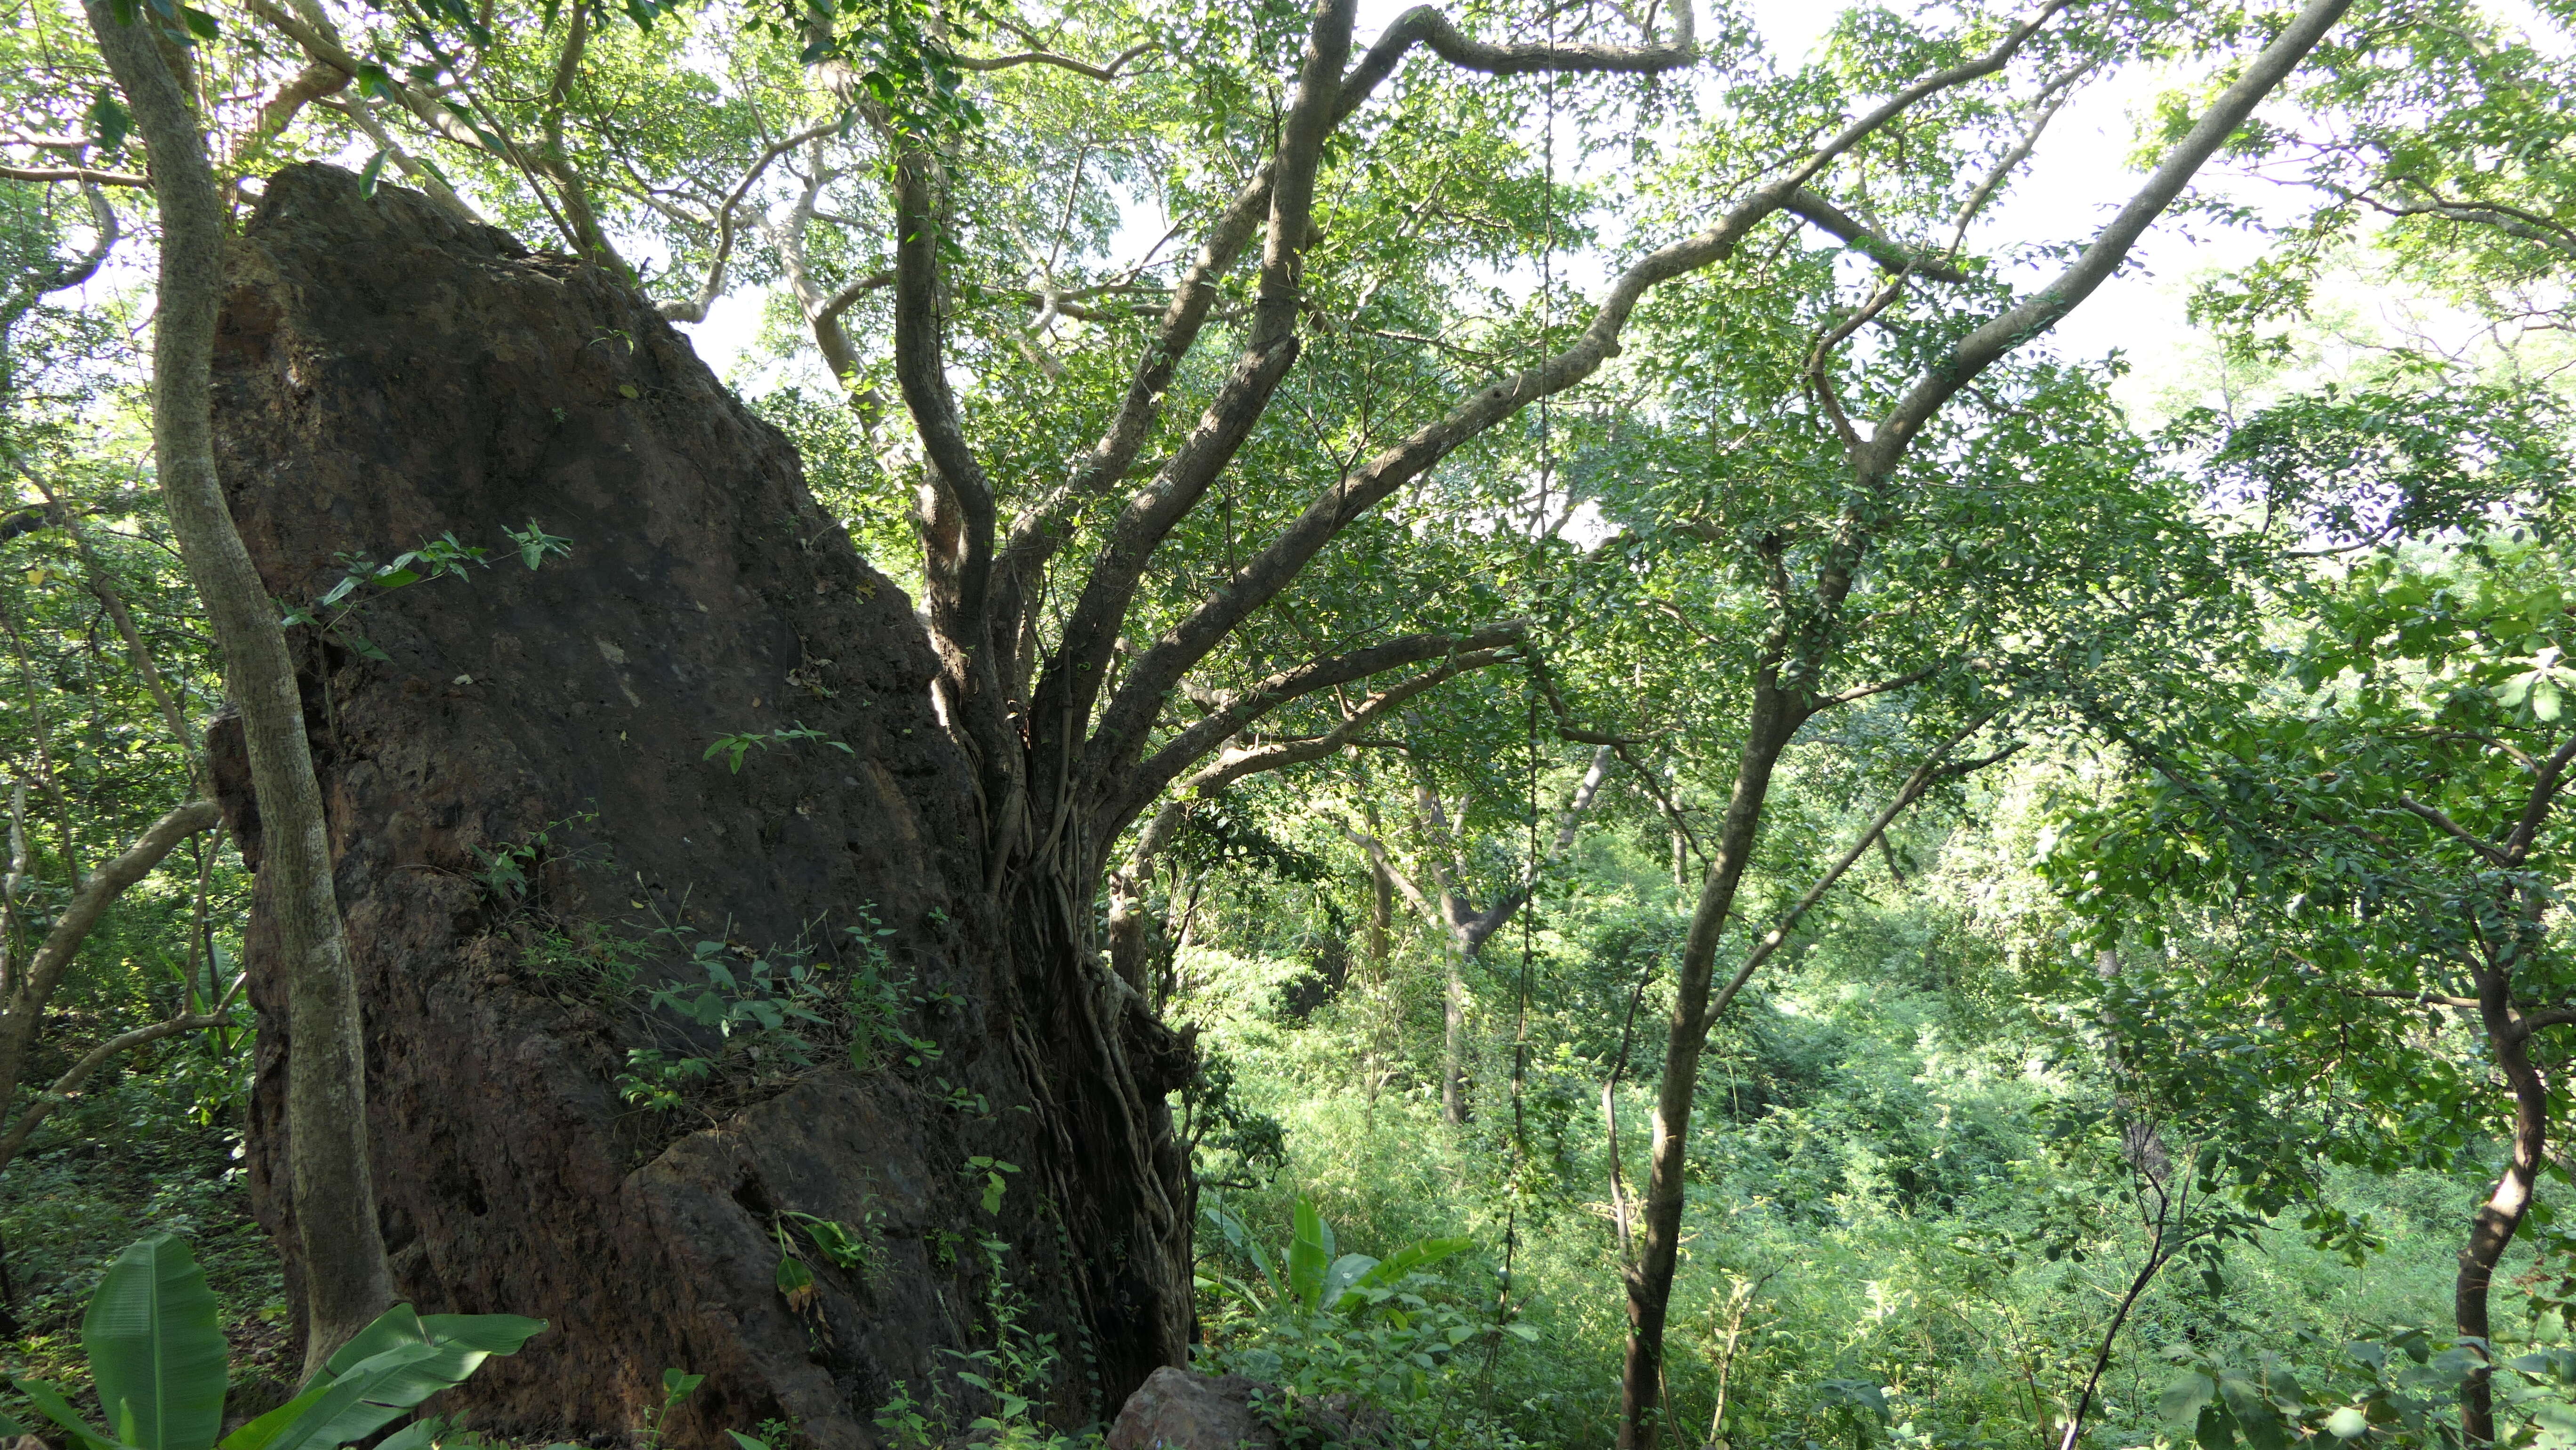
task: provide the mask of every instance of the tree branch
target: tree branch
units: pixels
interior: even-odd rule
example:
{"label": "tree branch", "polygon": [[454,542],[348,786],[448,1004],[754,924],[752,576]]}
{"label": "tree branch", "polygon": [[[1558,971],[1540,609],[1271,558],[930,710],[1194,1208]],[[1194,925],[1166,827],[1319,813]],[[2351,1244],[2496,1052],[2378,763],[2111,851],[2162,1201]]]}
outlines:
{"label": "tree branch", "polygon": [[12,1162],[43,1121],[77,1092],[97,1068],[119,1056],[156,1041],[187,1032],[222,1027],[229,1022],[229,1007],[248,976],[238,974],[217,1006],[208,1013],[184,1015],[122,1033],[95,1046],[27,1105],[0,1144],[0,1169]]}
{"label": "tree branch", "polygon": [[1061,68],[1093,80],[1110,81],[1119,78],[1120,72],[1130,61],[1159,48],[1158,42],[1143,42],[1131,47],[1104,64],[1096,65],[1053,52],[1035,51],[988,57],[981,57],[953,54],[949,58],[962,69],[977,72],[995,72],[1025,65],[1040,64]]}
{"label": "tree branch", "polygon": [[1483,42],[1463,34],[1436,6],[1418,5],[1402,13],[1381,34],[1345,82],[1345,94],[1334,118],[1336,125],[1355,111],[1416,44],[1425,46],[1454,66],[1491,75],[1517,75],[1553,72],[1653,74],[1686,67],[1698,59],[1691,0],[1677,0],[1672,39],[1663,43],[1638,46]]}
{"label": "tree branch", "polygon": [[1828,232],[1890,273],[1908,272],[1932,280],[1953,284],[1967,282],[1967,275],[1956,266],[1933,255],[1920,252],[1888,238],[1865,223],[1845,213],[1824,198],[1802,187],[1789,196],[1781,208]]}
{"label": "tree branch", "polygon": [[[1265,164],[1211,227],[1194,263],[1175,286],[1154,342],[1141,359],[1116,413],[1094,447],[1078,461],[1064,483],[1017,518],[996,562],[994,636],[1003,651],[1014,649],[1033,581],[1071,533],[1071,515],[1121,481],[1152,432],[1180,362],[1191,350],[1218,297],[1216,282],[1236,264],[1269,207],[1275,161]],[[1012,680],[1014,692],[1027,682]]]}
{"label": "tree branch", "polygon": [[0,178],[29,182],[77,182],[87,185],[113,186],[148,190],[152,184],[148,177],[136,174],[102,170],[86,167],[26,167],[0,164]]}
{"label": "tree branch", "polygon": [[[1155,549],[1173,526],[1194,506],[1250,434],[1298,353],[1296,329],[1305,248],[1309,245],[1316,177],[1350,43],[1354,0],[1322,0],[1315,13],[1294,99],[1280,127],[1263,256],[1246,350],[1189,438],[1121,514],[1088,577],[1053,660],[1032,697],[1031,757],[1038,763],[1031,795],[1043,811],[1059,814],[1074,807],[1077,779],[1104,780],[1081,770],[1069,777],[1060,771],[1069,746],[1091,720],[1128,607]],[[1122,765],[1142,750],[1141,732]]]}
{"label": "tree branch", "polygon": [[180,842],[221,822],[221,812],[213,802],[201,800],[178,806],[162,816],[124,852],[102,864],[83,880],[32,958],[21,988],[40,998],[48,997],[80,946],[110,904],[151,871]]}
{"label": "tree branch", "polygon": [[[1102,838],[1112,840],[1175,778],[1268,713],[1302,697],[1411,664],[1439,659],[1439,667],[1391,687],[1363,703],[1353,717],[1325,738],[1340,737],[1300,759],[1316,759],[1347,742],[1391,708],[1460,673],[1504,661],[1503,651],[1519,644],[1526,626],[1513,620],[1459,636],[1413,634],[1271,675],[1241,693],[1224,698],[1208,716],[1177,733],[1131,774],[1117,797],[1107,803],[1100,828]],[[1276,764],[1237,770],[1218,785],[1252,772],[1298,762],[1283,758]],[[1290,749],[1284,744],[1263,749]]]}
{"label": "tree branch", "polygon": [[973,651],[979,643],[993,548],[994,506],[990,485],[966,438],[944,365],[944,325],[939,314],[940,236],[933,160],[917,148],[898,158],[894,170],[896,268],[894,350],[897,379],[926,454],[938,506],[931,513],[932,570],[937,578],[933,602],[934,621],[953,649]]}
{"label": "tree branch", "polygon": [[2424,805],[2402,794],[2397,802],[2402,808],[2466,845],[2483,860],[2500,868],[2512,865],[2512,859],[2506,852],[2463,828],[2437,808]]}
{"label": "tree branch", "polygon": [[1989,710],[1936,747],[1906,780],[1893,800],[1876,816],[1835,863],[1826,871],[1756,946],[1730,981],[1710,1001],[1700,1020],[1699,1031],[1704,1036],[1758,968],[1786,942],[1791,931],[1907,808],[1916,802],[1936,780],[1965,769],[1980,768],[2010,755],[2010,750],[1947,770],[1942,763],[1951,751],[1989,723],[1999,711]]}
{"label": "tree branch", "polygon": [[2146,183],[2070,266],[2045,288],[1969,333],[1942,361],[1929,368],[1883,418],[1858,461],[1864,478],[1888,473],[1940,408],[1988,367],[2053,326],[2115,272],[2144,231],[2184,189],[2203,164],[2245,123],[2258,103],[2294,70],[2347,8],[2351,0],[2309,0],[2280,35],[2257,56],[2162,161]]}
{"label": "tree branch", "polygon": [[[701,322],[721,293],[737,230],[733,220],[736,209],[762,174],[780,157],[800,145],[837,131],[838,121],[811,126],[765,148],[716,211],[717,244],[704,282],[692,300],[658,303],[656,309],[665,319],[684,322]],[[835,298],[838,305],[828,309],[834,316],[850,304]]]}
{"label": "tree branch", "polygon": [[[1714,226],[1695,236],[1665,246],[1633,264],[1614,282],[1586,329],[1570,346],[1536,366],[1485,387],[1328,488],[1261,551],[1139,657],[1107,707],[1077,769],[1083,780],[1110,780],[1136,757],[1167,692],[1234,627],[1287,586],[1310,559],[1358,517],[1475,437],[1535,400],[1573,388],[1618,352],[1619,333],[1648,289],[1730,257],[1751,228],[1778,210],[1823,167],[1926,97],[1995,73],[2070,0],[2049,0],[2034,17],[1979,57],[1915,82],[1847,126],[1797,165],[1749,197]],[[1357,69],[1343,96],[1349,101],[1361,78]]]}
{"label": "tree branch", "polygon": [[2517,863],[2526,855],[2554,802],[2557,792],[2571,765],[2576,763],[2576,733],[2572,735],[2536,772],[2534,785],[2523,814],[2507,837],[2506,850]]}
{"label": "tree branch", "polygon": [[13,1089],[26,1062],[47,1005],[78,950],[109,906],[189,836],[219,825],[222,813],[212,801],[198,800],[174,808],[149,827],[135,843],[82,880],[25,967],[14,973],[6,1000],[0,1000],[0,1095]]}
{"label": "tree branch", "polygon": [[[1320,735],[1225,752],[1215,761],[1187,778],[1141,833],[1123,871],[1128,879],[1139,880],[1177,828],[1191,799],[1213,799],[1233,782],[1251,774],[1273,771],[1316,760],[1360,742],[1359,732],[1397,706],[1460,673],[1511,660],[1506,646],[1457,654],[1432,671],[1389,687],[1366,701],[1332,729]],[[1113,840],[1153,796],[1149,793],[1127,797],[1135,804],[1112,816],[1102,832]]]}

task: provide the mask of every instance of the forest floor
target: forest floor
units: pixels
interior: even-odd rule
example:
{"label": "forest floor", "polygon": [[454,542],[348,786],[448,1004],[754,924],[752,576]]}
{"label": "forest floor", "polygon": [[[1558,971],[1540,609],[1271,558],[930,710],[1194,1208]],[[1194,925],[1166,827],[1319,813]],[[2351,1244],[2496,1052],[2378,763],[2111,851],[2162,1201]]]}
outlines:
{"label": "forest floor", "polygon": [[[163,1099],[131,1088],[132,1078],[84,1103],[72,1122],[48,1127],[0,1179],[0,1252],[5,1252],[7,1308],[15,1325],[0,1326],[0,1383],[17,1376],[47,1380],[72,1393],[74,1403],[94,1411],[79,1343],[81,1317],[103,1270],[124,1247],[152,1231],[167,1231],[188,1240],[218,1298],[231,1353],[231,1413],[281,1400],[298,1367],[282,1272],[269,1240],[252,1216],[247,1186],[236,1159],[238,1130],[221,1121],[208,1124],[170,1113]],[[0,1411],[34,1423],[21,1395],[0,1392]]]}

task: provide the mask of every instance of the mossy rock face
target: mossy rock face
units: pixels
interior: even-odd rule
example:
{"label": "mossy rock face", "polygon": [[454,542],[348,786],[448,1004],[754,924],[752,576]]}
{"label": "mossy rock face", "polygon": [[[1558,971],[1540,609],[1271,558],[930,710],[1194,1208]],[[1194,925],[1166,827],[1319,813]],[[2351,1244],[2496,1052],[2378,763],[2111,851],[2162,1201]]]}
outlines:
{"label": "mossy rock face", "polygon": [[[295,633],[352,953],[366,1006],[377,1196],[400,1293],[426,1312],[512,1312],[549,1319],[553,1329],[431,1408],[516,1440],[633,1432],[660,1403],[666,1367],[708,1376],[668,1429],[693,1444],[774,1418],[796,1420],[815,1450],[856,1450],[898,1380],[964,1404],[953,1376],[997,1292],[985,1255],[929,1252],[941,1232],[1000,1241],[1022,1331],[1059,1347],[1053,1418],[1091,1421],[1186,1347],[1188,1219],[1162,1096],[1189,1055],[1108,989],[1085,954],[1034,931],[988,882],[976,780],[929,697],[935,661],[910,604],[809,497],[791,446],[733,399],[643,298],[601,268],[532,251],[395,187],[367,194],[346,171],[303,165],[277,173],[231,257],[216,363],[219,463],[237,521],[272,595],[317,600],[361,553],[379,561],[450,533],[490,563],[371,597],[338,638]],[[620,1096],[634,1050],[719,1051],[713,1029],[649,1005],[652,987],[706,982],[707,943],[723,954],[799,950],[828,971],[898,973],[910,995],[901,1027],[924,1051],[793,1071],[683,1109],[640,1108]],[[264,904],[246,937],[261,1031],[248,1166],[260,1216],[294,1265],[282,1132],[284,1003]],[[532,975],[512,912],[679,945],[639,966],[633,1002],[587,999]],[[812,1294],[781,1294],[781,1232],[806,1217],[874,1228],[867,1272],[816,1262]],[[228,821],[255,863],[260,837],[235,727],[212,741]],[[706,753],[719,736],[812,730],[733,769]],[[543,835],[558,850],[524,856],[506,902],[487,881],[493,856]],[[506,533],[534,523],[571,546],[530,570]],[[1018,1165],[996,1213],[968,1158]]]}

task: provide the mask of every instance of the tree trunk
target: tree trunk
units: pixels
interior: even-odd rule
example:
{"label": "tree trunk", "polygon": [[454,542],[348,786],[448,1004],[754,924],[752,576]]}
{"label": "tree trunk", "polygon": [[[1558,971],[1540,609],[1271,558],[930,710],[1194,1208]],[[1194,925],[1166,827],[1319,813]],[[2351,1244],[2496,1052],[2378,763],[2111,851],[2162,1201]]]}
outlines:
{"label": "tree trunk", "polygon": [[1464,970],[1469,950],[1453,933],[1444,941],[1442,1099],[1445,1120],[1452,1125],[1464,1125],[1468,1116],[1465,1056],[1465,992]]}
{"label": "tree trunk", "polygon": [[[537,1314],[553,1329],[450,1396],[471,1422],[524,1439],[632,1430],[659,1400],[666,1366],[710,1376],[669,1429],[687,1442],[789,1416],[818,1450],[875,1445],[871,1416],[896,1386],[961,1423],[991,1402],[956,1379],[957,1352],[991,1347],[998,1306],[1017,1302],[1020,1350],[1049,1334],[1060,1361],[1046,1382],[1013,1385],[1064,1425],[1109,1413],[1155,1367],[1184,1357],[1189,1319],[1187,1176],[1163,1100],[1190,1071],[1190,1054],[1090,952],[1091,882],[989,871],[976,766],[933,708],[937,663],[909,603],[811,500],[786,441],[734,402],[646,300],[597,267],[540,255],[390,186],[367,199],[346,172],[304,165],[273,176],[235,264],[218,355],[222,466],[246,540],[275,595],[310,600],[339,578],[338,551],[387,555],[447,532],[494,553],[492,567],[382,595],[350,622],[385,659],[370,663],[342,638],[298,641],[306,691],[331,707],[315,743],[376,1072],[369,1114],[397,1290],[424,1310]],[[726,1042],[650,1005],[650,988],[705,980],[689,958],[702,940],[735,964],[798,954],[836,984],[870,970],[900,985],[864,1069],[847,1065],[836,1026],[815,1031],[816,1067],[730,1071],[667,1112],[620,1101],[631,1051],[719,1057]],[[277,913],[265,878],[249,941],[262,1034],[249,1159],[255,1204],[304,1280],[284,1173]],[[808,1244],[794,1214],[842,1222],[870,1246],[859,1268],[804,1251],[816,1292],[791,1304],[777,1286],[782,1247]],[[215,775],[249,861],[269,873],[234,734],[218,736]],[[532,572],[500,531],[534,522],[571,548]],[[770,737],[734,770],[706,753],[717,737],[803,728],[826,738]],[[524,892],[487,864],[516,846]]]}
{"label": "tree trunk", "polygon": [[1650,1125],[1651,1155],[1638,1260],[1625,1271],[1630,1332],[1624,1359],[1619,1447],[1629,1450],[1646,1445],[1661,1395],[1663,1339],[1684,1211],[1687,1137],[1708,1025],[1706,1018],[1716,950],[1755,844],[1774,768],[1806,716],[1797,699],[1779,683],[1776,667],[1766,667],[1757,679],[1738,771],[1699,897],[1679,968],[1656,1110]]}
{"label": "tree trunk", "polygon": [[[2513,1009],[2510,972],[2487,966],[2477,972],[2482,1020],[2498,1069],[2514,1095],[2515,1111],[2508,1163],[2487,1201],[2478,1208],[2469,1239],[2460,1253],[2455,1288],[2455,1321],[2458,1334],[2492,1346],[2488,1298],[2493,1272],[2528,1211],[2545,1151],[2549,1104],[2547,1087],[2528,1055],[2529,1034]],[[2481,1364],[2461,1387],[2462,1422],[2465,1439],[2472,1445],[2491,1444],[2495,1438],[2491,1353],[2481,1352]]]}
{"label": "tree trunk", "polygon": [[1370,907],[1366,930],[1364,959],[1367,965],[1368,982],[1372,989],[1382,989],[1389,980],[1389,952],[1393,913],[1394,881],[1385,864],[1372,859]]}
{"label": "tree trunk", "polygon": [[301,1259],[313,1267],[302,1293],[306,1375],[392,1302],[368,1158],[365,1043],[334,881],[334,862],[295,672],[274,605],[226,511],[211,425],[210,365],[223,277],[225,217],[193,103],[173,71],[149,10],[137,9],[133,23],[118,23],[107,0],[84,0],[99,48],[126,97],[149,154],[161,229],[154,337],[153,425],[157,471],[185,560],[223,655],[226,690],[241,723],[252,787],[277,841],[257,887],[275,938],[271,970],[283,972],[289,1030],[298,1046],[286,1064],[283,1117],[296,1146],[288,1161]]}

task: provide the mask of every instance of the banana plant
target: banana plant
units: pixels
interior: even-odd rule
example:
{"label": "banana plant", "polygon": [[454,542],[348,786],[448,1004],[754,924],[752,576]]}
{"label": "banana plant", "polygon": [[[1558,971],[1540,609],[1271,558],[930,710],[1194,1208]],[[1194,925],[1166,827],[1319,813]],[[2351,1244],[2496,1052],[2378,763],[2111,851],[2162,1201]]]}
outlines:
{"label": "banana plant", "polygon": [[1201,1210],[1233,1247],[1250,1258],[1260,1275],[1259,1288],[1227,1275],[1198,1276],[1199,1287],[1232,1293],[1259,1312],[1291,1306],[1309,1315],[1326,1312],[1349,1315],[1380,1301],[1404,1278],[1474,1246],[1466,1237],[1429,1237],[1401,1247],[1382,1260],[1363,1254],[1336,1254],[1335,1234],[1310,1197],[1301,1194],[1293,1206],[1290,1243],[1276,1261],[1241,1220],[1212,1202]]}
{"label": "banana plant", "polygon": [[[325,1369],[297,1398],[219,1438],[230,1369],[215,1298],[184,1240],[158,1232],[134,1243],[111,1264],[82,1321],[82,1343],[110,1431],[91,1426],[49,1382],[20,1379],[15,1384],[41,1412],[73,1437],[80,1450],[334,1450],[380,1431],[432,1396],[461,1382],[492,1354],[511,1354],[546,1326],[545,1321],[510,1315],[418,1315],[407,1303],[388,1310],[328,1360]],[[432,1427],[418,1421],[382,1441],[377,1450],[431,1450]],[[19,1435],[24,1429],[0,1416],[0,1433]]]}

